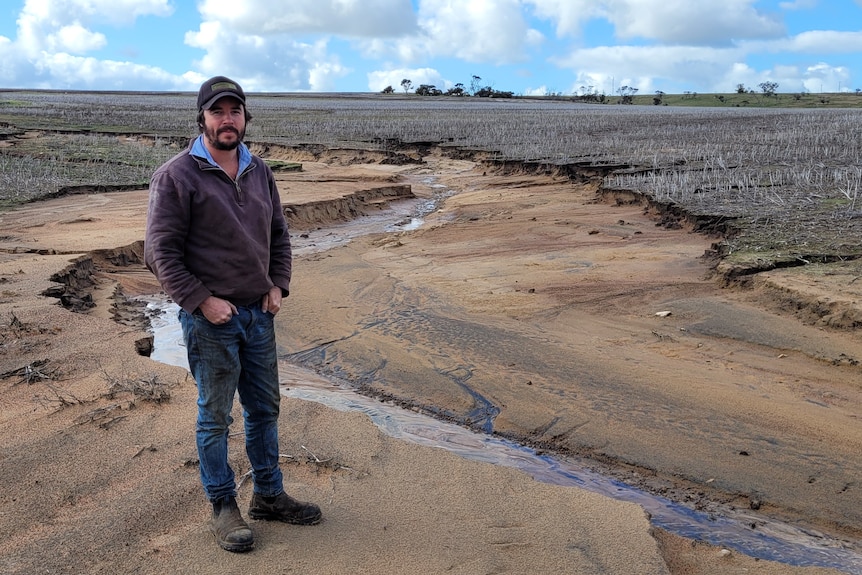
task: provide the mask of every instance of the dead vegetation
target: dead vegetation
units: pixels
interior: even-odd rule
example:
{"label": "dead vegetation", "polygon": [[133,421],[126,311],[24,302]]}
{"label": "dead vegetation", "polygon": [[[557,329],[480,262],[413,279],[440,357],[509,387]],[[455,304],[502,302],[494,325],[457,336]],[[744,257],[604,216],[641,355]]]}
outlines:
{"label": "dead vegetation", "polygon": [[35,383],[55,380],[59,379],[61,374],[56,367],[49,365],[49,360],[45,359],[30,362],[23,366],[9,370],[0,374],[0,379],[5,379],[17,376],[18,380],[13,384],[26,384],[31,385]]}
{"label": "dead vegetation", "polygon": [[110,399],[124,395],[131,395],[136,399],[159,404],[167,402],[171,396],[169,384],[162,380],[157,374],[151,373],[144,375],[131,374],[124,371],[118,374],[109,373],[106,369],[102,368],[103,379],[108,383],[108,390],[105,396]]}

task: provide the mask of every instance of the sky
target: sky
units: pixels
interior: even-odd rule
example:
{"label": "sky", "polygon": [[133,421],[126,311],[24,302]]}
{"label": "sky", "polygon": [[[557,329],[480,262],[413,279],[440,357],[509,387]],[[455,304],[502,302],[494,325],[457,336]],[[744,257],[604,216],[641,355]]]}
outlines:
{"label": "sky", "polygon": [[460,84],[469,92],[473,86],[528,95],[617,94],[627,88],[641,94],[734,92],[739,85],[759,92],[763,83],[775,83],[780,93],[855,91],[862,88],[862,0],[0,0],[0,88],[83,90],[194,91],[210,76],[225,75],[239,82],[247,92],[379,92],[389,86],[401,93],[406,78],[414,89],[424,84],[445,91]]}

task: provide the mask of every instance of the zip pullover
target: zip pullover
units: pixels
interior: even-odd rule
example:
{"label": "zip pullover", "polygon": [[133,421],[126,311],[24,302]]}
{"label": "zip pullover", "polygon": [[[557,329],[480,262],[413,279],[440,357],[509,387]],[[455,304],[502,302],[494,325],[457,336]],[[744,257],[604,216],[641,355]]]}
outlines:
{"label": "zip pullover", "polygon": [[292,266],[292,256],[288,227],[283,214],[279,195],[272,172],[262,159],[253,155],[242,142],[239,147],[239,171],[235,182],[214,162],[199,135],[188,148],[160,167],[151,178],[145,242],[145,264],[154,274],[168,295],[187,312],[193,313],[208,296],[213,295],[230,301],[236,305],[251,305],[275,286],[281,287],[284,296],[288,295]]}

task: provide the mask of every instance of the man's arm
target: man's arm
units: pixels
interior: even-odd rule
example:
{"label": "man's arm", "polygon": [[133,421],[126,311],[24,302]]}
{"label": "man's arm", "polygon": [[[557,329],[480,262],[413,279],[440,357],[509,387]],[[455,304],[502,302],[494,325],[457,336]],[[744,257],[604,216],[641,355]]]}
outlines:
{"label": "man's arm", "polygon": [[184,263],[185,241],[189,231],[190,213],[190,203],[188,195],[167,171],[159,170],[154,175],[151,181],[145,238],[145,264],[154,274],[168,295],[179,305],[188,312],[193,312],[212,294],[188,269]]}

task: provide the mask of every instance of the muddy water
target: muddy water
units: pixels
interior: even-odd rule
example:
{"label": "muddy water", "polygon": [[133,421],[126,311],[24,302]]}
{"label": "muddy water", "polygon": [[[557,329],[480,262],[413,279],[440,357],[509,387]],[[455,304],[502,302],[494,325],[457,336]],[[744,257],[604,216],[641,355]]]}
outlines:
{"label": "muddy water", "polygon": [[[543,482],[582,488],[639,504],[650,514],[654,525],[684,536],[731,548],[751,556],[802,566],[826,566],[852,573],[862,572],[862,557],[854,545],[807,529],[769,519],[747,510],[724,509],[720,515],[704,513],[637,489],[610,477],[603,476],[575,463],[558,459],[492,436],[440,421],[430,416],[356,394],[354,382],[341,382],[331,377],[325,377],[285,360],[280,366],[284,395],[317,402],[342,410],[354,410],[364,412],[383,430],[392,436],[420,444],[444,448],[471,459],[518,468]],[[402,202],[387,213],[303,234],[294,241],[296,254],[300,256],[318,253],[343,245],[360,236],[385,230],[400,231],[418,228],[425,212],[433,209],[434,202]],[[185,365],[185,355],[173,304],[155,299],[151,303],[155,341],[154,359],[174,365]],[[478,414],[474,420],[473,429],[481,418]],[[493,417],[487,414],[488,430]]]}

